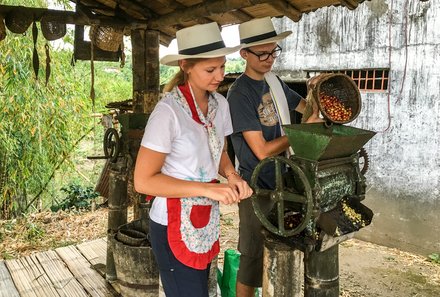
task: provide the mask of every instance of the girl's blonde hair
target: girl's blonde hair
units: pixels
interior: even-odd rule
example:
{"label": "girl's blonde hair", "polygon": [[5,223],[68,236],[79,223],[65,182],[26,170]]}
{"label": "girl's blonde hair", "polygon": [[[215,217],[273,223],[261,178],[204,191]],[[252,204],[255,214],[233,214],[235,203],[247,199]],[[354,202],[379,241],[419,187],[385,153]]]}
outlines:
{"label": "girl's blonde hair", "polygon": [[185,64],[185,69],[180,68],[180,69],[166,85],[164,86],[163,90],[164,94],[165,92],[169,92],[176,86],[180,85],[185,84],[188,79],[188,75],[187,75],[186,71],[191,68],[196,64],[202,61],[207,59],[205,58],[193,58],[191,59],[185,59],[186,63]]}

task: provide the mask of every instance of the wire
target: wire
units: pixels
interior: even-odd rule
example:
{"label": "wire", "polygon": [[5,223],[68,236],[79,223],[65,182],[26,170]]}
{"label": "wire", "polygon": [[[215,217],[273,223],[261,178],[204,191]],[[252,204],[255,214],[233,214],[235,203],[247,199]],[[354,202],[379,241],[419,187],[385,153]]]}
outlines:
{"label": "wire", "polygon": [[391,78],[390,80],[391,75],[391,71],[392,43],[392,38],[391,36],[392,32],[391,27],[392,29],[393,4],[393,0],[390,0],[389,19],[388,24],[389,22],[388,31],[389,37],[388,35],[389,42],[388,49],[389,47],[388,54],[388,66],[389,64],[388,87],[387,103],[388,113],[388,124],[386,128],[382,131],[378,131],[377,133],[384,133],[388,131],[391,125],[391,105],[390,101],[391,101],[390,97],[391,89]]}
{"label": "wire", "polygon": [[406,0],[404,6],[404,12],[403,14],[405,18],[404,23],[404,32],[405,52],[405,60],[403,72],[403,76],[401,86],[398,97],[396,101],[396,102],[400,102],[402,98],[403,89],[405,80],[406,80],[407,69],[408,59],[408,0]]}

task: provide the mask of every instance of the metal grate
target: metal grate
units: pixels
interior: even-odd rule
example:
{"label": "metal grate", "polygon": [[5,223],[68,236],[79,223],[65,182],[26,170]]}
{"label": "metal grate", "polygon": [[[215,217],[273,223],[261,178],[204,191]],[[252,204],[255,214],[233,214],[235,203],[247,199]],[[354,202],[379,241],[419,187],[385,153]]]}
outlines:
{"label": "metal grate", "polygon": [[360,91],[376,92],[380,92],[387,91],[388,89],[389,73],[389,69],[364,69],[350,70],[337,70],[315,71],[307,71],[310,77],[315,75],[318,73],[342,73],[348,75],[355,82],[357,86]]}

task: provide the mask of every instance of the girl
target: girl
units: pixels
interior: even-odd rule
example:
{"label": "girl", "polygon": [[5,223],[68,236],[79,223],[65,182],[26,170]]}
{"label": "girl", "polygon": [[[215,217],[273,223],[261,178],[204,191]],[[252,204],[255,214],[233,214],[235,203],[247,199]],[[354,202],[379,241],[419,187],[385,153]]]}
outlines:
{"label": "girl", "polygon": [[[137,158],[134,176],[135,187],[137,192],[155,196],[150,212],[150,241],[159,267],[161,279],[165,293],[169,297],[208,297],[208,278],[210,261],[219,253],[220,214],[219,202],[226,204],[236,203],[250,196],[252,191],[246,182],[236,172],[226,152],[225,137],[233,132],[227,101],[223,96],[215,92],[224,77],[225,55],[234,52],[239,48],[225,48],[218,25],[214,22],[182,29],[176,33],[179,54],[166,56],[161,59],[162,64],[180,67],[180,71],[166,87],[164,96],[154,109],[148,121]],[[216,179],[219,174],[226,178],[229,183],[219,183]]]}

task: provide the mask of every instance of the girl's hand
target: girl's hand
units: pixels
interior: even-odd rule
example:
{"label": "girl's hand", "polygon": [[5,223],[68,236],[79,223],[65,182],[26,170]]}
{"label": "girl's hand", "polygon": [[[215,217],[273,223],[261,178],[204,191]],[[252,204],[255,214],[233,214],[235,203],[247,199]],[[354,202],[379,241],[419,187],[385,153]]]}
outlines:
{"label": "girl's hand", "polygon": [[206,192],[203,196],[207,197],[211,199],[215,200],[227,205],[239,202],[240,198],[239,192],[228,184],[224,183],[205,183],[206,187]]}
{"label": "girl's hand", "polygon": [[239,200],[242,200],[248,198],[252,195],[253,191],[250,187],[247,182],[243,180],[239,174],[234,171],[235,172],[233,172],[227,176],[228,183],[231,188],[236,190],[238,192]]}

